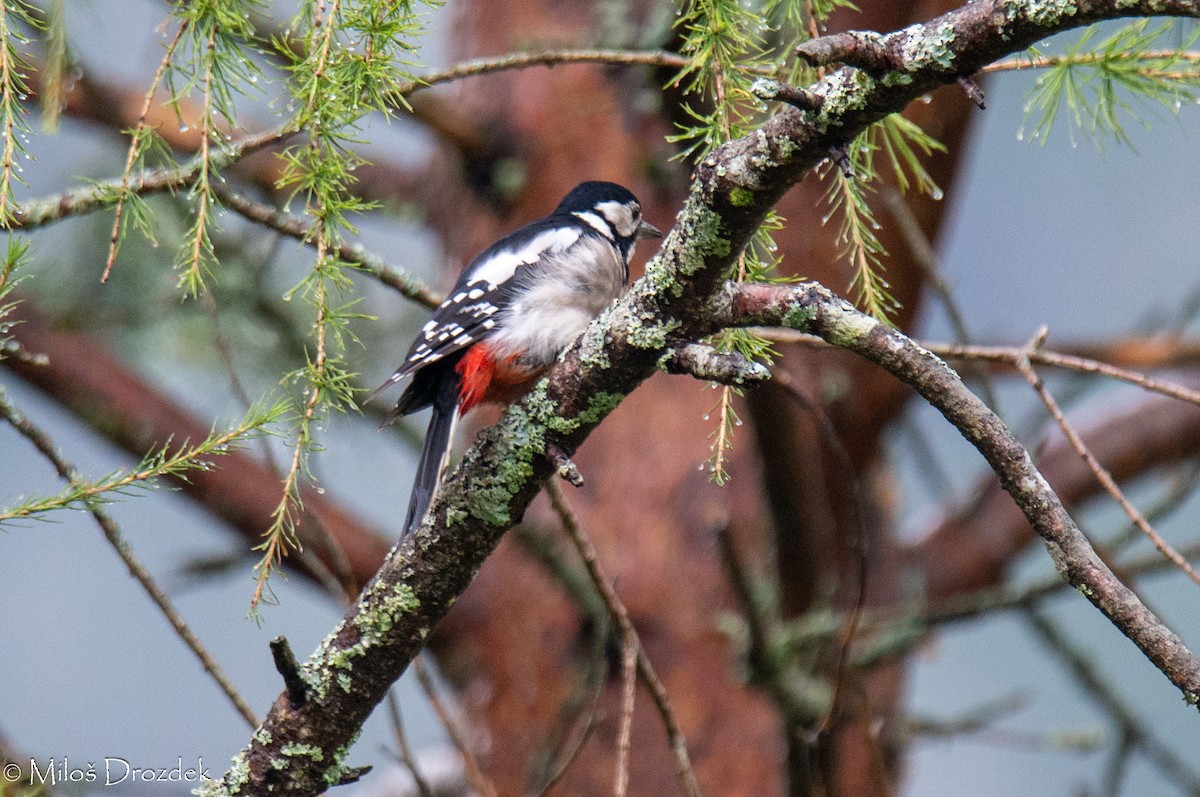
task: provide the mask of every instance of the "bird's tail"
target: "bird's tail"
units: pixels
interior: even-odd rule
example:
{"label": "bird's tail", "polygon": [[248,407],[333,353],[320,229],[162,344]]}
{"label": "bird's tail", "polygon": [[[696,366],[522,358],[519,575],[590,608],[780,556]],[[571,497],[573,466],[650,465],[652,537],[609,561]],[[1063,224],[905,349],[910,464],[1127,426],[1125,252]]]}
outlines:
{"label": "bird's tail", "polygon": [[[411,534],[423,521],[440,483],[448,458],[452,439],[459,415],[457,384],[452,384],[451,389],[441,389],[432,404],[432,415],[426,435],[411,494],[402,537]],[[458,380],[445,380],[454,383]]]}

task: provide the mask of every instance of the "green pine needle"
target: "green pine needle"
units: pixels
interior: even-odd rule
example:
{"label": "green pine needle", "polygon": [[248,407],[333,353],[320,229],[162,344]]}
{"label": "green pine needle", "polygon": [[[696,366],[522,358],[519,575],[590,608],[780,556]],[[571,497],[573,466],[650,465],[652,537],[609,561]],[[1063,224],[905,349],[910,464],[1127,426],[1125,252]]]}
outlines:
{"label": "green pine needle", "polygon": [[[1133,147],[1126,126],[1131,123],[1150,129],[1150,116],[1164,111],[1175,115],[1185,103],[1196,103],[1200,94],[1200,54],[1191,50],[1200,38],[1200,26],[1186,26],[1177,19],[1153,26],[1151,20],[1140,20],[1124,26],[1098,42],[1104,27],[1090,26],[1062,56],[1047,56],[1034,47],[1025,55],[1030,65],[1044,68],[1026,105],[1026,125],[1033,121],[1032,140],[1044,145],[1064,110],[1074,131],[1079,130],[1103,152],[1109,141]],[[1026,135],[1023,127],[1018,137]]]}

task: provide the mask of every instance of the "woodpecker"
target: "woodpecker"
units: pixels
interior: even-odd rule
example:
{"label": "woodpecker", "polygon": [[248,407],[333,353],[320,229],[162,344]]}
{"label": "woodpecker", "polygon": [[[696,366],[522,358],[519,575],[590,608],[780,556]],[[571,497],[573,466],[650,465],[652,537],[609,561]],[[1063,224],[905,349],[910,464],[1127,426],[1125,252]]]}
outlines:
{"label": "woodpecker", "polygon": [[638,240],[661,237],[661,232],[642,218],[640,203],[628,189],[610,182],[588,181],[570,191],[550,215],[530,223],[492,244],[468,264],[448,296],[426,323],[398,369],[371,397],[411,375],[413,379],[383,423],[387,425],[399,417],[433,407],[401,537],[413,532],[424,519],[445,468],[457,419],[482,402],[508,403],[517,400],[601,311],[622,293],[628,281],[628,264]]}

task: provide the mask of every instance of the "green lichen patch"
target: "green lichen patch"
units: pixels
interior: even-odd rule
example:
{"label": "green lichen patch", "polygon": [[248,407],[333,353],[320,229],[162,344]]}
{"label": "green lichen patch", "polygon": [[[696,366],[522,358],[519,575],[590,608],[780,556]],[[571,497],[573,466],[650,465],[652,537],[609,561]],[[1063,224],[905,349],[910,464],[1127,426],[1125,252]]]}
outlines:
{"label": "green lichen patch", "polygon": [[1027,19],[1037,25],[1042,27],[1057,26],[1064,17],[1073,16],[1077,13],[1078,7],[1075,0],[1027,0],[1023,2],[1013,2],[1014,10],[1023,11]]}
{"label": "green lichen patch", "polygon": [[[480,472],[488,475],[470,484],[466,494],[466,509],[471,515],[493,526],[508,526],[511,522],[509,507],[512,499],[533,474],[534,457],[542,456],[545,449],[545,429],[520,404],[509,409],[498,424],[496,439],[503,440],[503,445],[495,447],[487,453]],[[542,380],[528,398],[525,406],[538,407],[549,407],[550,403],[546,395],[547,382]]]}
{"label": "green lichen patch", "polygon": [[788,309],[783,318],[783,323],[786,327],[800,331],[808,331],[809,327],[817,316],[817,309],[811,306],[797,303]]}
{"label": "green lichen patch", "polygon": [[814,122],[822,133],[826,132],[831,125],[840,126],[844,117],[850,112],[865,107],[870,91],[874,88],[876,80],[863,69],[838,70],[828,77],[821,87],[823,102]]}
{"label": "green lichen patch", "polygon": [[852,348],[857,344],[865,340],[881,323],[873,317],[858,312],[850,308],[848,312],[837,314],[830,325],[827,336],[827,340],[834,345],[845,348]]}
{"label": "green lichen patch", "polygon": [[352,739],[344,745],[336,750],[331,756],[332,764],[322,773],[322,779],[327,786],[335,786],[341,783],[346,769],[345,760],[348,755],[350,749],[357,740],[359,733],[356,732]]}
{"label": "green lichen patch", "polygon": [[632,324],[625,334],[629,343],[637,348],[649,350],[657,350],[665,348],[672,333],[681,326],[681,322],[676,319],[659,320],[652,318],[640,318],[636,323]]}
{"label": "green lichen patch", "polygon": [[612,392],[598,392],[589,398],[587,408],[578,416],[581,422],[587,424],[595,424],[613,410],[625,398],[625,394]]}
{"label": "green lichen patch", "polygon": [[697,202],[689,203],[687,211],[677,224],[681,227],[683,245],[680,252],[678,270],[680,274],[686,276],[694,274],[702,268],[709,257],[726,258],[732,253],[732,243],[724,232],[722,217],[711,209]]}
{"label": "green lichen patch", "polygon": [[955,31],[952,25],[946,24],[927,30],[923,25],[915,25],[902,32],[904,36],[901,46],[901,52],[907,71],[921,71],[927,69],[933,63],[945,69],[951,69],[955,55],[952,48],[955,38]]}
{"label": "green lichen patch", "polygon": [[281,754],[288,757],[305,757],[317,762],[323,761],[325,756],[324,752],[320,747],[313,745],[294,742],[290,742],[283,745],[280,749]]}
{"label": "green lichen patch", "polygon": [[605,349],[605,344],[607,337],[608,321],[612,308],[608,308],[584,330],[580,352],[582,362],[587,366],[605,370],[612,365]]}
{"label": "green lichen patch", "polygon": [[225,797],[240,792],[250,779],[250,774],[246,751],[244,750],[236,754],[231,760],[230,768],[223,779],[210,779],[205,781],[198,787],[192,790],[192,794],[198,797]]}
{"label": "green lichen patch", "polygon": [[754,194],[747,189],[740,187],[734,187],[730,193],[730,203],[736,207],[745,207],[754,203]]}
{"label": "green lichen patch", "polygon": [[365,596],[360,611],[355,615],[354,623],[360,632],[361,643],[366,646],[380,643],[402,617],[412,613],[420,607],[420,601],[409,585],[401,583],[384,587]]}

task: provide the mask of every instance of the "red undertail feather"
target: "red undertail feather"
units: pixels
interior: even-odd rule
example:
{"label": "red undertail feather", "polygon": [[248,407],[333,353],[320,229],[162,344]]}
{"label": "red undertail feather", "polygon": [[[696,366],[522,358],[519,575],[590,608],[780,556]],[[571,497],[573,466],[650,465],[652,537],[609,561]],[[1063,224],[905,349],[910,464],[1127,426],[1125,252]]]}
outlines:
{"label": "red undertail feather", "polygon": [[489,402],[512,403],[522,398],[538,377],[545,369],[531,369],[522,365],[516,355],[497,360],[485,344],[477,343],[469,348],[454,368],[460,378],[460,394],[459,413],[465,414],[479,404]]}
{"label": "red undertail feather", "polygon": [[491,385],[495,371],[495,362],[488,348],[484,345],[477,344],[470,347],[462,358],[454,367],[461,380],[459,413],[464,414],[484,400]]}

